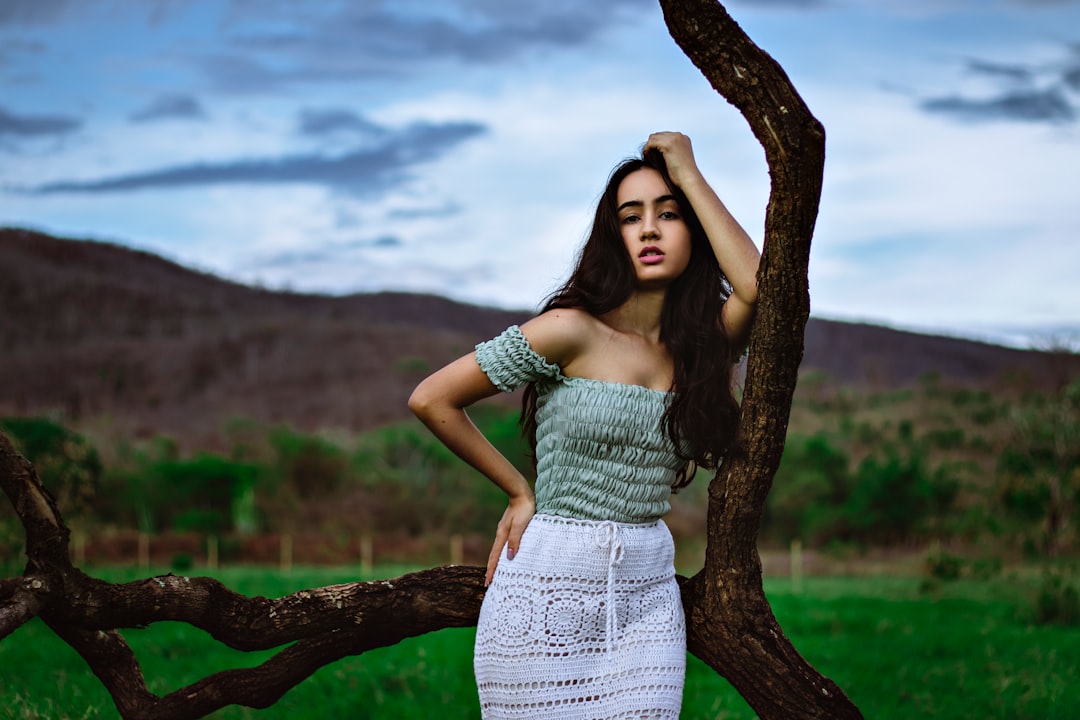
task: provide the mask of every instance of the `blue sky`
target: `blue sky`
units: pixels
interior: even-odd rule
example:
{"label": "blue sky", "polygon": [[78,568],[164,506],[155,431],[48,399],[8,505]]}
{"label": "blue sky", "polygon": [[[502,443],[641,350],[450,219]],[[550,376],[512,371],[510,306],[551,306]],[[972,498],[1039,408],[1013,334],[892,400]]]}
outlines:
{"label": "blue sky", "polygon": [[[769,183],[763,155],[741,117],[714,92],[668,37],[658,5],[644,0],[486,0],[307,2],[284,0],[5,0],[0,6],[0,223],[129,244],[223,276],[275,288],[336,293],[389,289],[432,292],[467,301],[516,308],[535,307],[569,269],[609,170],[655,130],[681,130],[692,137],[700,166],[760,246]],[[779,60],[828,133],[825,187],[810,261],[812,314],[1015,342],[1080,333],[1080,1],[1068,0],[731,0],[725,6],[755,41]]]}

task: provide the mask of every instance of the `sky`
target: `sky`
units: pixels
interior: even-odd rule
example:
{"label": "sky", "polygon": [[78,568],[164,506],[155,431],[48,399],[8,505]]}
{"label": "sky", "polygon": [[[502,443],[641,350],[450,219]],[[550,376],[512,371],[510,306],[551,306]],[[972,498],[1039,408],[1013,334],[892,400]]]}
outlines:
{"label": "sky", "polygon": [[[658,3],[636,0],[4,0],[0,4],[0,224],[130,245],[224,277],[275,289],[339,294],[385,290],[429,292],[468,302],[517,309],[534,309],[569,273],[609,171],[657,130],[679,130],[691,136],[698,165],[760,247],[770,183],[764,155],[742,117],[715,92],[669,37]],[[810,260],[811,315],[1023,345],[1080,339],[1080,0],[731,0],[724,5],[755,42],[778,60],[828,134],[824,186]]]}

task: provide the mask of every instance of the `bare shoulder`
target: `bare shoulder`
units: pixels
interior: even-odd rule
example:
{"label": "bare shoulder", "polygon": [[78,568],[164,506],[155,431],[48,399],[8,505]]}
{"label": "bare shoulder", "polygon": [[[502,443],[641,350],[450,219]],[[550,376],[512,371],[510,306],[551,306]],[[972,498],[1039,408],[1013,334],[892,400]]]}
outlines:
{"label": "bare shoulder", "polygon": [[576,308],[550,310],[521,325],[521,329],[533,350],[543,356],[549,361],[564,367],[584,352],[595,340],[597,336],[605,327],[602,322],[584,310]]}

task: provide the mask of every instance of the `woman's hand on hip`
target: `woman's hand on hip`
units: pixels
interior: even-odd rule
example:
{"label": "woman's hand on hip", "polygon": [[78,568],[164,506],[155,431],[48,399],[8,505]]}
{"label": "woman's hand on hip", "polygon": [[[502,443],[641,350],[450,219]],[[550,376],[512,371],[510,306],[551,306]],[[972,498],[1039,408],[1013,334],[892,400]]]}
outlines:
{"label": "woman's hand on hip", "polygon": [[498,525],[495,540],[488,560],[485,581],[485,587],[490,585],[504,545],[507,549],[507,559],[511,561],[519,549],[521,538],[526,527],[535,513],[535,498],[531,495],[511,499]]}

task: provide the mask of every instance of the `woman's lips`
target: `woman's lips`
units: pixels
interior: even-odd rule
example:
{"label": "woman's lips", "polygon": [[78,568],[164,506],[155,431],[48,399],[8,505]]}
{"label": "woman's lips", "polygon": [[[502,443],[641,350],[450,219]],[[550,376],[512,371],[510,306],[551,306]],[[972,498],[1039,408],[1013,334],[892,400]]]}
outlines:
{"label": "woman's lips", "polygon": [[645,264],[655,264],[661,262],[664,258],[664,253],[658,248],[654,246],[647,246],[639,252],[639,261]]}

